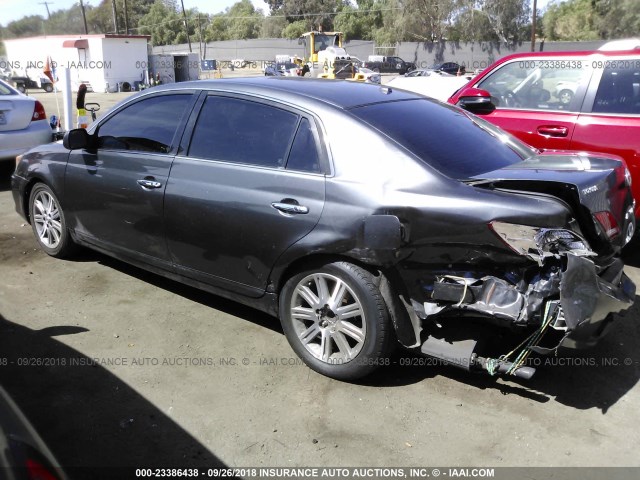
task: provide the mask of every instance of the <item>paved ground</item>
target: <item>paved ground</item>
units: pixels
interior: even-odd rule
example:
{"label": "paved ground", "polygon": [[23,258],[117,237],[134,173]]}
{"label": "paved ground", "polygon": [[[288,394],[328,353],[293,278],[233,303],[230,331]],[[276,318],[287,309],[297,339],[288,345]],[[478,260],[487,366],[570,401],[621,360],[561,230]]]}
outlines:
{"label": "paved ground", "polygon": [[[530,382],[497,379],[436,366],[411,367],[398,365],[410,356],[399,353],[395,364],[360,384],[341,383],[321,376],[301,365],[288,345],[277,320],[256,311],[145,272],[90,251],[71,262],[52,259],[37,249],[30,226],[15,214],[8,183],[11,165],[0,165],[0,382],[15,398],[64,465],[197,466],[521,466],[639,466],[640,418],[640,302],[625,314],[615,331],[596,348],[553,367],[542,367]],[[631,246],[626,259],[629,274],[640,284],[640,255],[637,244]]]}

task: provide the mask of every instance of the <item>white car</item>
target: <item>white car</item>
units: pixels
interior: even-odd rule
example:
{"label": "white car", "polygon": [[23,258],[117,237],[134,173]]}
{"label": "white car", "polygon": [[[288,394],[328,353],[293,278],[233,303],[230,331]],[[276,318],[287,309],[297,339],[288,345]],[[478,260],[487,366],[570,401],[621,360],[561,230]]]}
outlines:
{"label": "white car", "polygon": [[13,159],[32,147],[52,142],[52,131],[43,106],[37,99],[22,94],[0,79],[0,160]]}
{"label": "white car", "polygon": [[414,92],[445,102],[459,89],[468,83],[469,79],[467,76],[455,76],[446,74],[434,73],[426,76],[400,76],[387,83],[387,86],[394,87]]}

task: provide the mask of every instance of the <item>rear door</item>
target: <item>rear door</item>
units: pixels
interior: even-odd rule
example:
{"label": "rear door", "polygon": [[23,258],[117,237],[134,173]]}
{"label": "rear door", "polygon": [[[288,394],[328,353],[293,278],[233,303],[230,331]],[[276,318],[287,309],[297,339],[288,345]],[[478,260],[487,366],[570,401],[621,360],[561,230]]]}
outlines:
{"label": "rear door", "polygon": [[596,60],[594,64],[599,67],[594,74],[594,79],[585,100],[583,110],[579,117],[571,144],[571,149],[615,154],[624,158],[634,180],[632,186],[637,203],[636,216],[640,213],[640,56],[622,58],[608,57],[602,60]]}
{"label": "rear door", "polygon": [[202,100],[202,106],[191,132],[185,132],[188,152],[175,158],[165,196],[165,217],[170,253],[180,273],[203,282],[256,297],[262,295],[267,287],[269,274],[278,257],[290,246],[310,232],[319,220],[324,204],[327,161],[319,140],[319,129],[313,116],[287,106],[236,96],[208,94]]}
{"label": "rear door", "polygon": [[489,91],[496,108],[491,114],[483,115],[486,119],[515,135],[526,143],[540,149],[569,149],[578,115],[592,71],[590,62],[579,58],[561,58],[557,57],[546,59],[517,59],[501,66],[474,86]]}
{"label": "rear door", "polygon": [[98,145],[96,149],[74,150],[70,154],[65,177],[65,201],[70,214],[71,228],[86,241],[113,251],[151,263],[170,265],[164,233],[163,208],[164,193],[172,162],[177,149],[179,134],[195,98],[193,92],[185,91],[145,96],[119,110],[98,125],[96,132]]}

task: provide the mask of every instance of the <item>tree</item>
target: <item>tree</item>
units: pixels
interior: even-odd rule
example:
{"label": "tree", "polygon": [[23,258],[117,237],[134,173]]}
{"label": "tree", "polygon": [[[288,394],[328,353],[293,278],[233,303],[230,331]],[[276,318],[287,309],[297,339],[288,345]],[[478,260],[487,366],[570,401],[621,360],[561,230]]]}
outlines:
{"label": "tree", "polygon": [[471,0],[467,5],[463,5],[454,18],[453,24],[449,30],[448,39],[454,41],[472,42],[477,41],[497,41],[498,37],[493,29],[489,18],[483,11],[478,8],[475,0]]}
{"label": "tree", "polygon": [[640,2],[637,0],[592,0],[592,4],[597,15],[595,22],[595,26],[601,39],[612,39],[637,36],[640,31]]}
{"label": "tree", "polygon": [[258,38],[264,17],[261,11],[257,11],[250,0],[241,0],[230,7],[226,13],[229,18],[228,29],[228,35],[229,39],[247,39]]}
{"label": "tree", "polygon": [[211,21],[205,32],[205,37],[207,41],[211,41],[258,38],[262,30],[264,15],[254,7],[250,0],[241,0],[222,12],[212,16]]}
{"label": "tree", "polygon": [[334,29],[344,32],[346,38],[354,38],[368,40],[373,40],[375,31],[383,26],[383,12],[386,2],[381,0],[359,0],[357,4],[347,4],[342,6],[339,13],[335,16],[334,23]]}
{"label": "tree", "polygon": [[288,24],[285,18],[280,16],[265,16],[262,21],[261,38],[280,38],[284,29]]}
{"label": "tree", "polygon": [[348,3],[348,0],[264,0],[269,6],[272,15],[284,15],[289,23],[304,21],[305,25],[304,31],[314,30],[321,28],[325,31],[329,31],[334,29],[334,15],[344,3]]}
{"label": "tree", "polygon": [[456,13],[456,4],[455,0],[401,0],[400,4],[403,8],[405,30],[404,39],[408,40],[437,42],[446,40],[448,30]]}
{"label": "tree", "polygon": [[180,35],[184,30],[183,18],[178,12],[172,9],[162,2],[156,2],[151,7],[148,13],[140,19],[138,33],[151,36],[151,43],[154,45],[166,45],[180,43],[179,40],[183,38],[186,44],[186,35]]}
{"label": "tree", "polygon": [[42,35],[44,33],[45,23],[45,19],[39,15],[30,15],[32,16],[27,16],[15,21],[10,22],[3,30],[3,38],[17,38]]}
{"label": "tree", "polygon": [[282,31],[282,38],[294,39],[298,38],[304,33],[309,30],[308,22],[304,20],[299,20],[288,24]]}
{"label": "tree", "polygon": [[550,4],[542,19],[544,35],[547,39],[552,40],[579,41],[582,40],[595,40],[599,38],[597,29],[598,19],[591,0],[572,0],[558,4]]}
{"label": "tree", "polygon": [[531,14],[531,10],[529,0],[481,0],[481,10],[488,17],[491,27],[500,41],[508,43],[515,43],[523,39],[523,27],[529,23]]}

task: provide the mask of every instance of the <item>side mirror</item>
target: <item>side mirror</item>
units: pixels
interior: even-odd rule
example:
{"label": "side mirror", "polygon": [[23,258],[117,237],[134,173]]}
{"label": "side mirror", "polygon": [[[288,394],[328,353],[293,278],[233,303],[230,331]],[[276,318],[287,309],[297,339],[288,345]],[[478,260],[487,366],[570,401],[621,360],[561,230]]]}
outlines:
{"label": "side mirror", "polygon": [[92,138],[84,128],[70,130],[64,135],[63,140],[63,146],[69,150],[84,149],[91,148],[93,145]]}
{"label": "side mirror", "polygon": [[472,113],[481,115],[490,113],[494,111],[496,107],[491,98],[491,94],[485,90],[469,87],[459,92],[457,105],[466,110]]}

